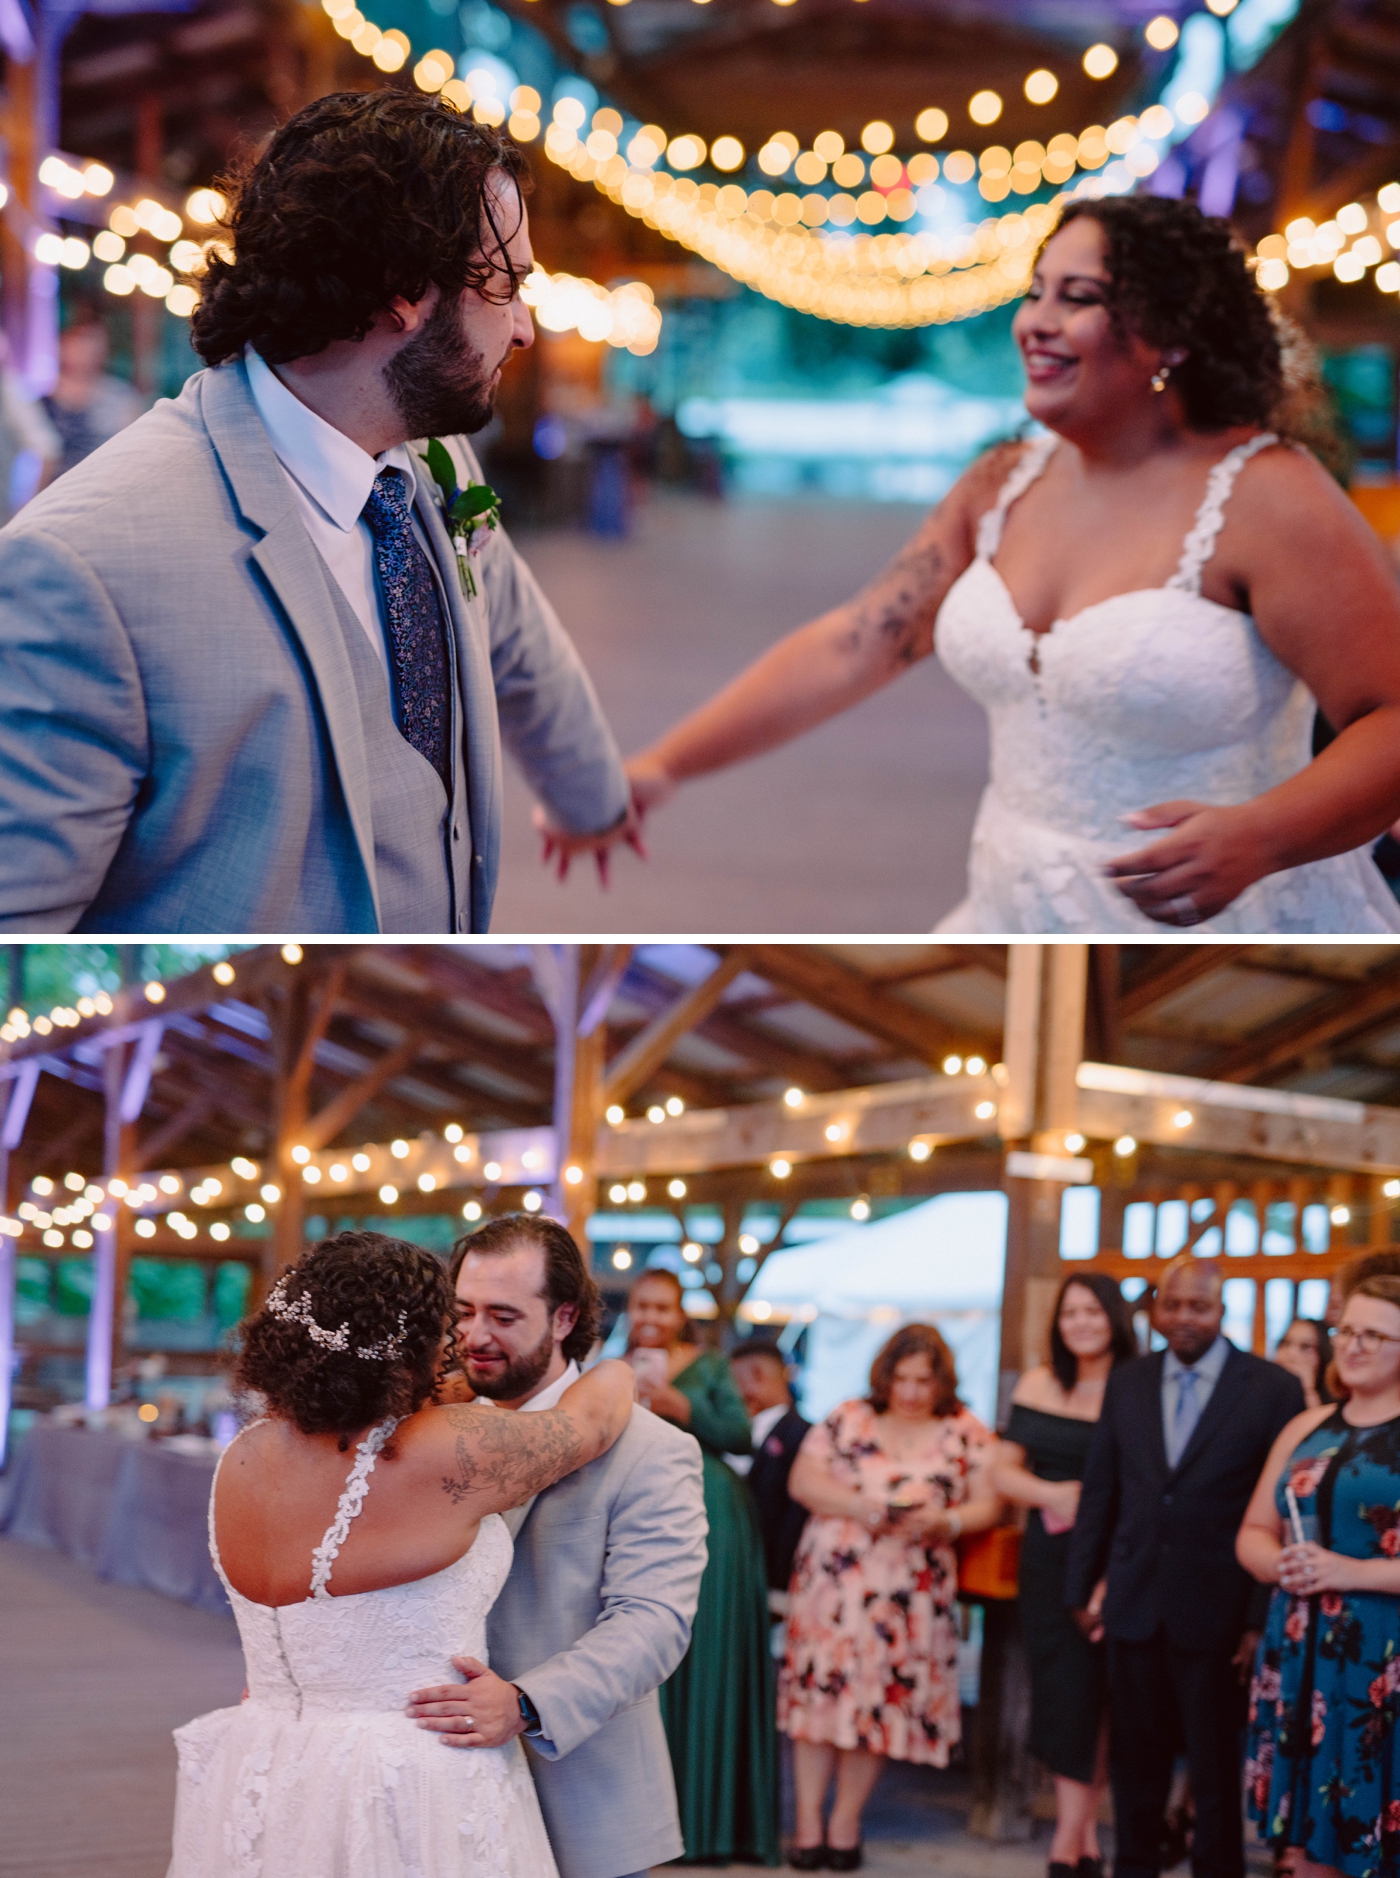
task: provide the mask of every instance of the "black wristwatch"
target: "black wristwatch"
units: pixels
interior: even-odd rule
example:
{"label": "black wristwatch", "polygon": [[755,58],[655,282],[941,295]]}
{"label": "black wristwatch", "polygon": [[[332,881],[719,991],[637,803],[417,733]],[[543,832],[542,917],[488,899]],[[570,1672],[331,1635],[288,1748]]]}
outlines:
{"label": "black wristwatch", "polygon": [[525,1738],[540,1738],[543,1734],[542,1722],[537,1709],[530,1697],[517,1685],[512,1685],[517,1691],[520,1715],[524,1725]]}

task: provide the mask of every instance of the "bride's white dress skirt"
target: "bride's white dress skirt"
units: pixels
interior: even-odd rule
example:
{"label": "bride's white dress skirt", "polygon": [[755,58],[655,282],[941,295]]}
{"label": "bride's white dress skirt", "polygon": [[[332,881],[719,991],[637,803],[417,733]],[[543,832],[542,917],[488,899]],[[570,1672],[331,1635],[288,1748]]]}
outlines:
{"label": "bride's white dress skirt", "polygon": [[[949,591],[937,620],[936,650],[947,670],[989,713],[991,777],[972,834],[967,899],[938,925],[940,933],[1132,932],[1160,936],[1176,930],[1148,918],[1103,875],[1104,865],[1161,838],[1126,826],[1124,815],[1183,798],[1219,806],[1244,803],[1299,773],[1309,762],[1314,703],[1301,681],[1272,654],[1249,616],[1200,595],[1201,572],[1214,547],[1229,490],[1247,457],[1274,440],[1262,436],[1217,463],[1177,572],[1165,587],[1125,592],[1083,609],[1039,636],[1029,633],[994,562],[1007,509],[1053,454],[1054,438],[1033,440],[980,525],[977,556]],[[1400,931],[1400,908],[1364,848],[1267,876],[1191,933],[1388,933]]]}
{"label": "bride's white dress skirt", "polygon": [[[447,1569],[412,1583],[358,1595],[315,1597],[276,1609],[248,1601],[229,1585],[211,1537],[211,1550],[231,1599],[244,1650],[251,1699],[236,1707],[207,1713],[175,1732],[179,1767],[171,1878],[558,1878],[523,1747],[518,1739],[499,1749],[457,1749],[403,1715],[406,1698],[417,1688],[459,1680],[450,1658],[466,1654],[487,1662],[485,1619],[509,1571],[514,1549],[503,1519],[484,1518],[471,1550]],[[327,1536],[332,1556],[363,1496],[363,1473],[358,1498],[342,1496],[343,1521]]]}

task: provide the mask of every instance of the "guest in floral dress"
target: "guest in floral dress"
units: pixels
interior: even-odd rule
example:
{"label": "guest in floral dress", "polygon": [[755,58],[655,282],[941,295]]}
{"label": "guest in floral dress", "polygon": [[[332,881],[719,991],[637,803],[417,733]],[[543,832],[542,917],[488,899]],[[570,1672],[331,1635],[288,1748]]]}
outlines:
{"label": "guest in floral dress", "polygon": [[[954,1607],[957,1585],[956,1539],[995,1525],[1000,1504],[989,1483],[995,1438],[958,1400],[954,1358],[936,1328],[913,1323],[896,1332],[873,1362],[868,1399],[844,1403],[807,1435],[793,1468],[788,1491],[812,1512],[797,1553],[792,1581],[786,1654],[779,1679],[778,1726],[793,1739],[798,1829],[788,1862],[798,1870],[859,1868],[861,1816],[886,1758],[943,1767],[961,1736]],[[834,1774],[836,1791],[824,1839],[821,1809]]]}
{"label": "guest in floral dress", "polygon": [[1241,1528],[1238,1557],[1258,1580],[1276,1584],[1251,1690],[1246,1782],[1251,1816],[1279,1854],[1291,1846],[1294,1878],[1397,1878],[1400,1869],[1400,1475],[1400,1278],[1366,1278],[1349,1294],[1335,1338],[1334,1391],[1343,1398],[1296,1416],[1280,1435]]}

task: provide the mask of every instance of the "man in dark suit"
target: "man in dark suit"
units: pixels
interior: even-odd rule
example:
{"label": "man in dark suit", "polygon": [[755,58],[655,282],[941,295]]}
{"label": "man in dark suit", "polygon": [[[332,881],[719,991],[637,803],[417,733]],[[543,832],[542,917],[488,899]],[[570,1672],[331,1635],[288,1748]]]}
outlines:
{"label": "man in dark suit", "polygon": [[1246,1683],[1267,1604],[1268,1588],[1255,1585],[1235,1560],[1235,1536],[1273,1441],[1304,1403],[1298,1380],[1277,1366],[1234,1349],[1220,1333],[1224,1313],[1219,1263],[1186,1255],[1166,1267],[1152,1318],[1168,1349],[1122,1365],[1110,1377],[1089,1457],[1069,1553],[1065,1598],[1087,1635],[1107,1635],[1111,1766],[1116,1828],[1115,1878],[1158,1878],[1163,1822],[1175,1753],[1185,1745],[1195,1808],[1193,1878],[1242,1878],[1241,1737]]}
{"label": "man in dark suit", "polygon": [[755,1496],[764,1542],[768,1576],[770,1609],[777,1615],[786,1614],[786,1599],[795,1551],[809,1512],[788,1496],[787,1483],[795,1457],[810,1424],[794,1409],[785,1357],[776,1342],[755,1338],[739,1345],[731,1355],[731,1371],[752,1423],[752,1457],[737,1457]]}

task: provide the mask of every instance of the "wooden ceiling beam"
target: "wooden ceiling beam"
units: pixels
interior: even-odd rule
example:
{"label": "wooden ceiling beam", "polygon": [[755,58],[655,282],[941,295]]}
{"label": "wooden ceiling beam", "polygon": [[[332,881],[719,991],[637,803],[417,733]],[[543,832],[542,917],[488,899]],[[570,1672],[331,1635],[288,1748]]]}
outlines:
{"label": "wooden ceiling beam", "polygon": [[1253,946],[1203,944],[1163,947],[1166,957],[1157,957],[1149,965],[1128,977],[1121,990],[1118,1005],[1119,1023],[1125,1026],[1147,1009],[1250,954]]}
{"label": "wooden ceiling beam", "polygon": [[1395,961],[1362,982],[1333,991],[1223,1052],[1211,1069],[1215,1080],[1246,1083],[1274,1074],[1315,1049],[1383,1023],[1400,1023],[1400,961]]}
{"label": "wooden ceiling beam", "polygon": [[604,1103],[624,1103],[659,1070],[677,1042],[715,1011],[729,986],[747,967],[747,955],[742,947],[736,947],[723,957],[705,980],[680,995],[624,1046],[605,1068],[603,1097]]}
{"label": "wooden ceiling beam", "polygon": [[[848,1087],[853,1077],[849,1067],[809,1046],[733,1018],[722,1005],[693,1027],[696,1034],[755,1068],[757,1074],[781,1076],[810,1088],[826,1090]],[[673,982],[634,962],[623,988],[624,997],[657,1011],[665,1009],[676,995]],[[740,1075],[734,1075],[734,1081],[746,1080]]]}
{"label": "wooden ceiling beam", "polygon": [[995,1039],[975,1029],[956,1030],[938,1018],[881,992],[858,972],[831,955],[808,945],[757,945],[749,949],[751,968],[853,1027],[931,1063],[949,1049],[976,1042],[990,1049]]}
{"label": "wooden ceiling beam", "polygon": [[308,1120],[300,1132],[304,1144],[313,1150],[329,1146],[375,1096],[414,1062],[425,1040],[421,1032],[412,1032],[399,1043],[385,1053],[365,1073],[350,1083]]}

